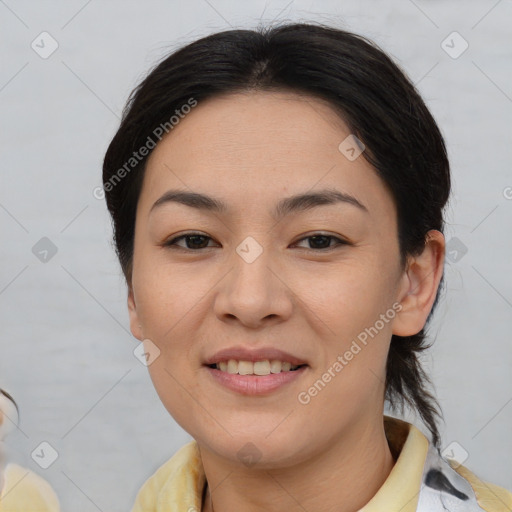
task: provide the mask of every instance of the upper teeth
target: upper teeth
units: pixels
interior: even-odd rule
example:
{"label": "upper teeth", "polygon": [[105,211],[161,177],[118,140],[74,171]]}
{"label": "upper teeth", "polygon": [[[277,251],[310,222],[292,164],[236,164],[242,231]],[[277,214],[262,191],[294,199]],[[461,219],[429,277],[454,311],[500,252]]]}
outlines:
{"label": "upper teeth", "polygon": [[297,369],[299,367],[288,362],[284,362],[277,360],[265,360],[253,362],[249,361],[239,361],[231,359],[228,361],[223,361],[216,364],[216,368],[220,370],[231,374],[250,375],[268,375],[271,373],[279,373],[282,371],[288,371]]}

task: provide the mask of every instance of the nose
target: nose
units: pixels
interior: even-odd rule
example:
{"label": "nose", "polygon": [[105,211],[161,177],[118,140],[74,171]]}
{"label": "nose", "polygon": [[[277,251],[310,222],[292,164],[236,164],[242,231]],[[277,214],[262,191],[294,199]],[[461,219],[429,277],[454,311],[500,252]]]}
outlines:
{"label": "nose", "polygon": [[[238,322],[247,327],[255,329],[266,325],[270,322],[280,322],[289,318],[293,308],[293,294],[290,287],[286,282],[285,274],[273,257],[270,250],[263,249],[261,253],[254,259],[254,248],[250,245],[240,247],[230,260],[231,269],[221,283],[215,298],[214,309],[216,316],[223,321]],[[248,251],[244,252],[244,248],[248,248]],[[252,250],[253,254],[248,258]]]}

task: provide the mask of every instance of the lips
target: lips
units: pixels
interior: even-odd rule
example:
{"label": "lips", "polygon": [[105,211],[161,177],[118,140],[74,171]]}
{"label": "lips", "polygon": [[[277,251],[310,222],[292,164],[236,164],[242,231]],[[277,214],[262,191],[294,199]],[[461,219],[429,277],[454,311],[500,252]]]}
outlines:
{"label": "lips", "polygon": [[282,362],[288,362],[293,366],[299,366],[308,365],[305,360],[284,351],[271,347],[264,347],[257,349],[250,349],[240,346],[236,346],[221,350],[206,359],[203,364],[206,366],[211,366],[221,362],[232,360],[254,362],[268,360],[278,360]]}
{"label": "lips", "polygon": [[[301,379],[308,370],[307,364],[294,371],[286,371],[262,376],[254,375],[245,375],[233,374],[206,366],[206,370],[212,383],[216,383],[224,388],[241,395],[256,397],[263,397],[279,391],[288,389]],[[208,383],[208,390],[210,388]]]}
{"label": "lips", "polygon": [[[240,395],[264,397],[281,389],[286,389],[303,376],[310,369],[305,359],[274,347],[249,348],[239,345],[220,350],[206,358],[203,364],[212,380],[224,387]],[[235,366],[239,372],[242,366],[242,374],[229,372],[229,365],[232,372]],[[271,373],[266,374],[267,367],[270,363]],[[265,372],[261,367],[265,366]],[[276,373],[273,374],[272,367]],[[291,370],[292,367],[298,368]]]}

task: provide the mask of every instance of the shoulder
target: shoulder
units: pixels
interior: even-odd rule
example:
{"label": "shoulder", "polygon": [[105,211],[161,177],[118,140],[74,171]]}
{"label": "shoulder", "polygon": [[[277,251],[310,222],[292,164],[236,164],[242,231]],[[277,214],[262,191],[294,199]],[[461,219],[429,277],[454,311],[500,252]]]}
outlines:
{"label": "shoulder", "polygon": [[28,510],[37,510],[43,512],[59,512],[60,508],[58,499],[53,489],[47,481],[32,471],[26,468],[10,462],[6,467],[4,473],[4,486],[0,493],[0,512],[25,512]]}
{"label": "shoulder", "polygon": [[512,509],[512,493],[506,489],[491,483],[483,481],[474,473],[466,467],[461,465],[452,465],[453,469],[468,481],[475,493],[479,505],[487,512],[510,512]]}
{"label": "shoulder", "polygon": [[171,500],[175,501],[186,493],[193,495],[196,489],[196,481],[201,473],[202,467],[200,461],[199,453],[196,441],[191,441],[182,447],[168,460],[155,471],[145,482],[139,490],[136,497],[132,512],[157,512],[161,510],[160,504]]}

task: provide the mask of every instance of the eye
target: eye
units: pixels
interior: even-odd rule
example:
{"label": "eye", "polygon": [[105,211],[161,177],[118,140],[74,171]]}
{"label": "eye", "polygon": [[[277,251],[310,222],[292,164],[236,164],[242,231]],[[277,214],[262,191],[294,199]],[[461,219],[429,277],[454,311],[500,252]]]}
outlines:
{"label": "eye", "polygon": [[[163,245],[166,247],[174,246],[186,250],[198,250],[208,248],[208,241],[213,239],[212,238],[201,233],[194,233],[190,232],[168,240]],[[349,245],[349,242],[334,236],[320,233],[317,233],[301,239],[299,242],[309,240],[310,247],[306,247],[306,249],[325,252],[341,245]],[[179,245],[178,242],[183,240],[185,241],[185,248],[183,245]],[[333,240],[336,242],[334,246],[330,244]]]}
{"label": "eye", "polygon": [[[205,240],[213,240],[206,235],[199,233],[186,233],[186,234],[178,236],[167,241],[163,244],[165,247],[174,246],[187,250],[187,249],[191,250],[207,248],[205,244]],[[176,243],[181,240],[185,240],[185,247]]]}
{"label": "eye", "polygon": [[[310,240],[309,246],[305,249],[322,250],[324,251],[333,249],[341,245],[350,245],[347,241],[334,236],[320,233],[316,234],[313,234],[298,241],[301,242],[306,240]],[[330,245],[333,240],[337,243],[333,246]]]}

